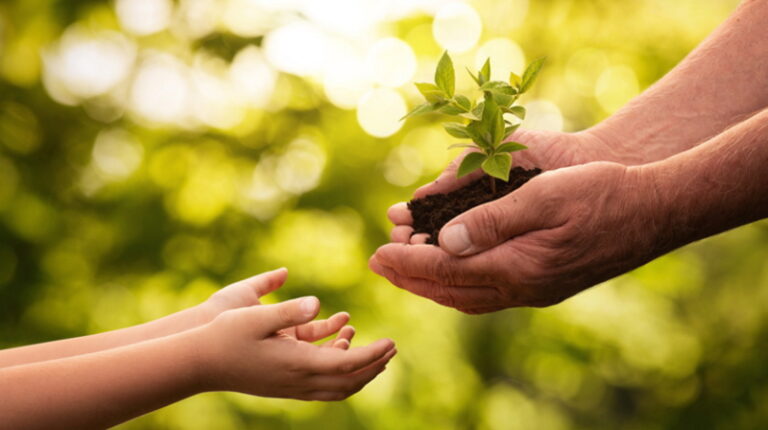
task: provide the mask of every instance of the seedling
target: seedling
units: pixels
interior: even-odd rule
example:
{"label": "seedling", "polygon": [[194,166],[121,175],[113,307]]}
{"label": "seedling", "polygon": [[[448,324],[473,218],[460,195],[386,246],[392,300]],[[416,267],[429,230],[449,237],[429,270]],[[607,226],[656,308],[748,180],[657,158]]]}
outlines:
{"label": "seedling", "polygon": [[[457,172],[457,177],[462,177],[480,168],[489,175],[492,193],[496,193],[495,178],[508,182],[512,159],[511,153],[528,148],[523,144],[506,140],[519,126],[526,114],[525,108],[515,104],[520,96],[531,88],[544,62],[544,58],[540,58],[530,63],[521,77],[511,72],[509,82],[490,80],[491,72],[490,57],[476,75],[467,70],[483,95],[482,101],[475,101],[463,95],[455,94],[455,72],[452,60],[446,50],[442,56],[437,66],[434,83],[415,83],[416,86],[427,102],[416,107],[403,118],[435,112],[456,118],[461,122],[448,122],[442,125],[450,135],[462,139],[470,139],[472,143],[453,144],[449,148],[461,147],[474,148],[480,151],[469,153],[463,160]],[[503,118],[507,113],[517,117],[520,121],[513,122]]]}

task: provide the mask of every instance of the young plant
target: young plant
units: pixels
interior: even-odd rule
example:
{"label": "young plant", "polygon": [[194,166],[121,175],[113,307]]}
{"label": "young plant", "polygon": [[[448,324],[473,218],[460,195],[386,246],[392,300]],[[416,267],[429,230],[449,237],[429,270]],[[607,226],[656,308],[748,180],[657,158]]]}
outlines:
{"label": "young plant", "polygon": [[462,177],[480,168],[489,175],[491,190],[495,194],[496,190],[494,177],[508,182],[513,152],[528,148],[517,142],[504,142],[520,125],[519,120],[514,123],[504,118],[504,114],[512,114],[522,121],[526,114],[525,108],[515,104],[519,97],[531,88],[544,62],[544,58],[539,58],[528,65],[521,77],[511,72],[509,82],[490,80],[491,72],[490,57],[476,75],[468,70],[483,95],[482,101],[476,102],[466,96],[455,93],[455,72],[452,60],[446,51],[442,56],[437,66],[434,83],[415,83],[416,86],[427,102],[416,107],[403,118],[435,112],[456,118],[459,122],[448,122],[442,125],[451,136],[464,139],[470,139],[472,143],[453,144],[448,148],[461,147],[475,148],[479,152],[471,152],[463,160],[457,172],[457,177]]}

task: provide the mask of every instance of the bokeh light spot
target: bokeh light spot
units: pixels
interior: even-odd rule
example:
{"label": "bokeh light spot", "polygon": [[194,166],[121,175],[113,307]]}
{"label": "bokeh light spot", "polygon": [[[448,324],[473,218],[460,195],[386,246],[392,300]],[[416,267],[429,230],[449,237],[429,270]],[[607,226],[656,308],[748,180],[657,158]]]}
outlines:
{"label": "bokeh light spot", "polygon": [[140,36],[147,35],[164,30],[169,24],[173,11],[173,4],[171,0],[117,0],[115,6],[115,10],[119,20],[123,28],[132,33]]}
{"label": "bokeh light spot", "polygon": [[454,53],[459,53],[467,51],[476,45],[481,36],[482,28],[482,23],[479,16],[473,7],[465,3],[457,2],[450,2],[440,8],[435,16],[433,26],[433,34],[437,42],[445,49]]}
{"label": "bokeh light spot", "polygon": [[562,131],[564,127],[564,118],[558,106],[553,102],[546,100],[535,100],[525,104],[527,111],[527,115],[524,124],[524,128],[538,130]]}
{"label": "bokeh light spot", "polygon": [[414,53],[410,46],[400,39],[391,37],[380,40],[372,46],[368,54],[367,61],[367,69],[374,82],[387,87],[398,87],[410,81],[416,70],[416,58]]}
{"label": "bokeh light spot", "polygon": [[398,131],[402,126],[401,118],[407,113],[407,108],[402,96],[395,90],[381,88],[372,90],[362,96],[357,108],[357,115],[358,121],[364,131],[372,136],[381,138],[390,136]]}
{"label": "bokeh light spot", "polygon": [[595,89],[595,95],[601,107],[608,113],[613,113],[624,105],[639,93],[639,86],[637,78],[632,68],[624,65],[610,67],[604,70],[599,77]]}
{"label": "bokeh light spot", "polygon": [[496,38],[483,43],[478,49],[475,58],[475,66],[478,71],[489,57],[491,60],[491,80],[508,81],[511,72],[521,75],[525,67],[525,56],[519,45],[510,39],[504,38]]}
{"label": "bokeh light spot", "polygon": [[127,177],[137,169],[141,163],[143,156],[143,148],[139,142],[128,132],[122,129],[107,129],[100,132],[96,138],[92,151],[92,156],[95,167],[102,173],[110,178],[119,179]]}

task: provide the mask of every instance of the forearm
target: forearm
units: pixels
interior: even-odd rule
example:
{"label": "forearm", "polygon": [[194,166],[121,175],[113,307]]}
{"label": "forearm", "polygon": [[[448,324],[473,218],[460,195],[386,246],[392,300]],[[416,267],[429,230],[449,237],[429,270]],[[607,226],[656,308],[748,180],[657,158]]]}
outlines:
{"label": "forearm", "polygon": [[215,316],[207,309],[205,303],[150,322],[122,329],[86,336],[9,349],[0,351],[0,368],[68,357],[76,355],[92,353],[174,334],[209,322]]}
{"label": "forearm", "polygon": [[181,334],[90,354],[0,369],[0,388],[3,400],[0,404],[0,429],[106,428],[177,401],[201,391],[198,382],[198,367],[196,346],[191,331]]}
{"label": "forearm", "polygon": [[658,218],[663,244],[662,253],[683,245],[768,216],[768,130],[768,109],[766,109],[695,148],[665,160],[636,168],[655,184],[657,199],[650,209],[663,215]]}
{"label": "forearm", "polygon": [[743,120],[768,105],[768,25],[768,2],[760,0],[748,0],[741,3],[735,12],[677,66],[664,77],[609,118],[587,131],[606,143],[617,156],[614,161],[635,165],[660,160],[693,147],[716,135],[728,127]]}

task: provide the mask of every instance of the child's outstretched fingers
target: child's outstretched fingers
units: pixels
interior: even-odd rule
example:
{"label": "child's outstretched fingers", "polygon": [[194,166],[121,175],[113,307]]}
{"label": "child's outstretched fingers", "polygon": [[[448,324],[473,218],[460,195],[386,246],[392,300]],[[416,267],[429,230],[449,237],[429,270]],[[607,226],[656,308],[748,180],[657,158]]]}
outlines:
{"label": "child's outstretched fingers", "polygon": [[283,285],[287,278],[288,272],[286,268],[280,268],[275,270],[259,274],[243,280],[238,281],[223,288],[212,295],[207,301],[207,305],[212,307],[216,314],[232,309],[260,304],[259,298],[277,289]]}
{"label": "child's outstretched fingers", "polygon": [[347,312],[339,312],[325,320],[314,321],[297,326],[293,329],[294,335],[298,340],[313,342],[327,337],[339,331],[349,321],[350,317]]}
{"label": "child's outstretched fingers", "polygon": [[310,380],[310,384],[318,389],[310,393],[309,398],[313,400],[342,400],[356,393],[382,372],[385,370],[387,364],[397,352],[396,348],[392,348],[380,358],[367,366],[354,372],[346,374],[328,375],[316,375]]}
{"label": "child's outstretched fingers", "polygon": [[336,337],[321,344],[322,347],[331,347],[346,350],[351,346],[351,341],[355,334],[355,329],[351,325],[347,325],[342,328],[338,333]]}
{"label": "child's outstretched fingers", "polygon": [[318,351],[308,364],[308,370],[313,373],[320,374],[346,374],[351,373],[368,366],[376,361],[394,349],[394,343],[388,339],[381,339],[369,345],[344,351],[334,348],[323,348]]}
{"label": "child's outstretched fingers", "polygon": [[251,321],[257,335],[262,338],[272,335],[280,330],[306,323],[310,321],[316,317],[319,311],[319,301],[316,297],[310,296],[271,305],[267,305],[255,306],[248,309],[249,313],[249,320]]}

